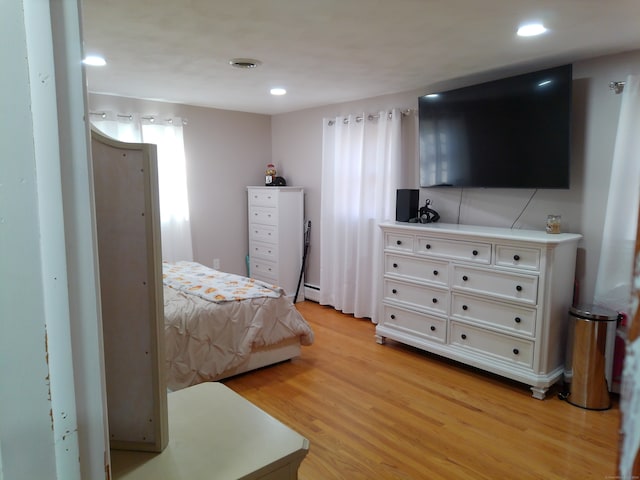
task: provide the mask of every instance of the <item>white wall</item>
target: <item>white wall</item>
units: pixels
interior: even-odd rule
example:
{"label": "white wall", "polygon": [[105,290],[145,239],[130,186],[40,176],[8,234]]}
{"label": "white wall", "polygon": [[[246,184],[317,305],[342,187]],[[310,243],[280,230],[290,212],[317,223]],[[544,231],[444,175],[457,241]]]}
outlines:
{"label": "white wall", "polygon": [[89,98],[89,109],[93,112],[107,111],[124,114],[137,113],[162,117],[178,116],[187,120],[184,135],[194,260],[211,267],[214,258],[220,258],[220,268],[225,271],[247,275],[245,259],[248,252],[247,209],[247,198],[246,185],[263,185],[266,166],[271,160],[271,116],[205,108],[103,95],[91,94]]}
{"label": "white wall", "polygon": [[[628,74],[640,72],[640,51],[598,58],[574,64],[574,92],[571,185],[570,190],[539,190],[513,228],[542,230],[548,213],[562,214],[562,231],[582,233],[584,238],[580,245],[578,275],[581,300],[587,302],[592,301],[597,269],[615,135],[621,98],[610,91],[608,85],[610,81],[625,79]],[[417,97],[430,91],[458,87],[478,79],[458,80],[415,91],[278,115],[272,118],[272,141],[274,162],[285,165],[288,174],[306,190],[306,218],[312,221],[312,234],[306,283],[319,285],[319,267],[321,148],[322,118],[360,112],[370,113],[393,107],[417,109]],[[432,207],[441,214],[441,222],[457,223],[460,210],[459,223],[511,227],[522,211],[534,190],[466,189],[420,189],[420,205],[428,198],[432,200]],[[405,170],[413,173],[413,178],[407,178],[401,188],[418,188],[417,118],[411,117],[404,120],[405,131],[404,154]],[[482,81],[491,79],[485,76]]]}

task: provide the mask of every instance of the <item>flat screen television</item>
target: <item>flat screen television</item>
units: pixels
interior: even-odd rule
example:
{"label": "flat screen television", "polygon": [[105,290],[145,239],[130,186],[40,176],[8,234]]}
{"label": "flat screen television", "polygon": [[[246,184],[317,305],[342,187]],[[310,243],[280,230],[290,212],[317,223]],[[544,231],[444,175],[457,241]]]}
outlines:
{"label": "flat screen television", "polygon": [[569,189],[572,76],[572,65],[562,66],[419,97],[419,131],[420,187],[454,187]]}

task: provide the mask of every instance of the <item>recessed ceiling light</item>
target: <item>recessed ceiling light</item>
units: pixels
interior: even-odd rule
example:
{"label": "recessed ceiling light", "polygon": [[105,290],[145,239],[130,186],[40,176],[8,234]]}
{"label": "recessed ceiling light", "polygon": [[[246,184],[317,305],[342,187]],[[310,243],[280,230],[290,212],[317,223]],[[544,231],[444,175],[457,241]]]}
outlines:
{"label": "recessed ceiling light", "polygon": [[517,31],[517,35],[522,36],[534,36],[542,34],[547,31],[543,24],[539,23],[533,23],[520,26]]}
{"label": "recessed ceiling light", "polygon": [[276,96],[285,95],[286,93],[286,89],[282,88],[272,88],[270,91],[271,94]]}
{"label": "recessed ceiling light", "polygon": [[84,64],[94,66],[102,66],[106,65],[106,62],[104,58],[99,56],[94,55],[90,55],[84,58],[83,62]]}
{"label": "recessed ceiling light", "polygon": [[259,60],[248,58],[234,58],[228,61],[230,65],[236,68],[246,69],[250,69],[255,68],[261,65],[261,63]]}

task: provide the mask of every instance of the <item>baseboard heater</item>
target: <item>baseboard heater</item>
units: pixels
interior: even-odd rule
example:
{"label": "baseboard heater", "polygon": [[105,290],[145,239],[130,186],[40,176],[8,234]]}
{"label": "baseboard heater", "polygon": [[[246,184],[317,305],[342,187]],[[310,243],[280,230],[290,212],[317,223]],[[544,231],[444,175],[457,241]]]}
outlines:
{"label": "baseboard heater", "polygon": [[305,290],[304,291],[305,300],[311,300],[309,301],[319,302],[320,294],[320,290],[319,286],[304,283]]}

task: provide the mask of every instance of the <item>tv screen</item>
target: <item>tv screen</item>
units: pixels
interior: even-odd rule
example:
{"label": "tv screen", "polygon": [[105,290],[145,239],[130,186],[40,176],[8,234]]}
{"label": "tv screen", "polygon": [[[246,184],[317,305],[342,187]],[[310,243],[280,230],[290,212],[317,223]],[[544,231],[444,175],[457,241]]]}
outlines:
{"label": "tv screen", "polygon": [[455,187],[517,188],[569,189],[572,65],[558,67],[420,97],[419,102],[419,127],[420,187],[450,186]]}

